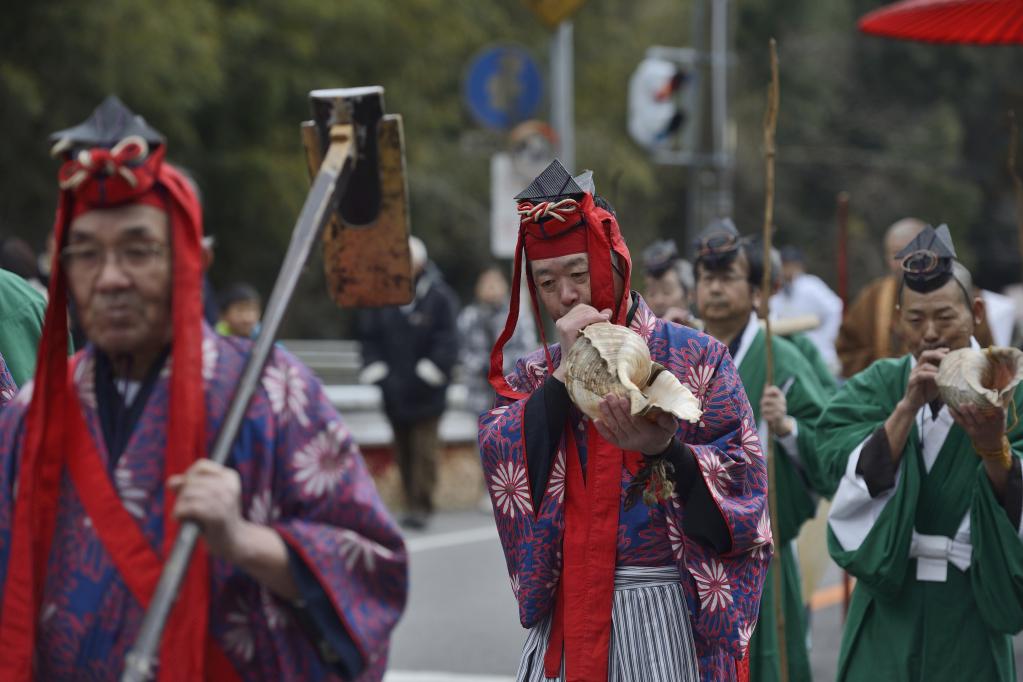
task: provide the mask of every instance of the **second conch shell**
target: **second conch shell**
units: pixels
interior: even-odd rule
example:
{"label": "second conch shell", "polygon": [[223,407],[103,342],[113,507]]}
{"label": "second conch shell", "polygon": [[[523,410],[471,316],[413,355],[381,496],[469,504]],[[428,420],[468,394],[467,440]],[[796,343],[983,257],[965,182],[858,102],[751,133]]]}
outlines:
{"label": "second conch shell", "polygon": [[981,409],[1006,408],[1011,401],[1013,392],[1023,378],[1023,352],[1014,348],[992,346],[983,350],[968,348],[951,351],[942,359],[936,379],[939,391],[945,403],[957,409],[964,405],[973,405]]}
{"label": "second conch shell", "polygon": [[601,419],[599,404],[608,394],[628,397],[632,415],[654,415],[658,410],[671,413],[680,419],[695,423],[699,420],[702,413],[699,401],[687,387],[661,365],[652,361],[646,343],[640,335],[625,327],[604,322],[590,325],[583,329],[564,361],[566,365],[566,387],[572,400],[584,414],[593,419]]}

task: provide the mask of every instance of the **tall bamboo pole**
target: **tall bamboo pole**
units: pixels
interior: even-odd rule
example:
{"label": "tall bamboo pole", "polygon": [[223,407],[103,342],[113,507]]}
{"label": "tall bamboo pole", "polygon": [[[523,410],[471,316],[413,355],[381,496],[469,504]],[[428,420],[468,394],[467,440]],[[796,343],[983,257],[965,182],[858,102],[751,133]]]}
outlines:
{"label": "tall bamboo pole", "polygon": [[[765,386],[774,385],[773,335],[771,326],[769,300],[772,287],[772,236],[775,182],[775,158],[776,154],[775,137],[780,95],[779,74],[776,41],[773,37],[769,42],[771,76],[763,127],[765,166],[765,202],[763,232],[764,266],[760,314],[765,324],[766,346],[766,369]],[[768,490],[770,518],[774,541],[773,574],[774,611],[777,633],[780,678],[782,682],[789,682],[783,601],[783,588],[780,539],[777,509],[776,469],[773,434],[769,433],[766,445],[768,469]]]}
{"label": "tall bamboo pole", "polygon": [[[843,304],[843,314],[848,311],[850,299],[849,292],[848,269],[848,231],[849,193],[843,190],[839,192],[836,198],[837,236],[837,278],[838,292]],[[852,586],[849,573],[843,570],[842,575],[843,599],[842,621],[845,622],[849,609]]]}

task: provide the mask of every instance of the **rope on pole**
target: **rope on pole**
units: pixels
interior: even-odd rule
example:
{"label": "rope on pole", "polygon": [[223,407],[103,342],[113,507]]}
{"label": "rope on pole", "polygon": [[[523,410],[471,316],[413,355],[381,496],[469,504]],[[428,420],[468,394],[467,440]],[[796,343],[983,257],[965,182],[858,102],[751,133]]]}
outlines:
{"label": "rope on pole", "polygon": [[[772,38],[769,43],[771,78],[767,95],[767,105],[763,126],[765,166],[765,201],[763,231],[764,266],[760,315],[765,325],[766,345],[766,367],[765,386],[774,385],[773,335],[771,326],[769,301],[772,281],[771,262],[775,182],[775,161],[776,151],[775,138],[780,96],[779,74],[776,39]],[[781,682],[789,682],[783,596],[783,585],[777,509],[776,468],[774,452],[773,434],[769,434],[765,447],[768,460],[768,490],[770,519],[774,541],[773,570],[774,611],[777,634],[779,668]]]}

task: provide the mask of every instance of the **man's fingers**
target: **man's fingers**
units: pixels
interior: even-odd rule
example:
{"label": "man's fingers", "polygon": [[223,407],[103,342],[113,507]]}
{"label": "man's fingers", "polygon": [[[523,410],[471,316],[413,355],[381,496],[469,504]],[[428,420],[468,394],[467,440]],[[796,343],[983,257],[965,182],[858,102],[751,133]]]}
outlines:
{"label": "man's fingers", "polygon": [[605,397],[601,404],[601,408],[602,412],[605,416],[605,421],[611,430],[623,434],[628,431],[631,425],[628,418],[622,409],[621,402],[623,399],[614,395],[610,395]]}
{"label": "man's fingers", "polygon": [[922,352],[919,361],[920,363],[933,364],[940,364],[941,360],[948,354],[949,350],[948,348],[939,348],[937,349],[932,349]]}
{"label": "man's fingers", "polygon": [[609,442],[615,442],[614,434],[609,430],[602,420],[594,420],[594,425],[599,435],[605,440]]}

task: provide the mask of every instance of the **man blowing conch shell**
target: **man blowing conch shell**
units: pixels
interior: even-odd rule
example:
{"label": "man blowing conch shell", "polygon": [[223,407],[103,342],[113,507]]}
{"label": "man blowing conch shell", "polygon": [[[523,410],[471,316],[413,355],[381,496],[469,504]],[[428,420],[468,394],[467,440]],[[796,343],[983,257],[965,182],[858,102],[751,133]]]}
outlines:
{"label": "man blowing conch shell", "polygon": [[[761,591],[772,548],[766,505],[767,474],[752,412],[725,346],[700,332],[656,318],[639,295],[629,290],[631,261],[613,210],[595,194],[589,175],[573,178],[555,161],[518,197],[521,222],[508,324],[493,349],[491,381],[498,393],[497,406],[480,417],[480,451],[521,622],[528,630],[517,680],[645,681],[734,680],[744,675],[747,644],[756,623]],[[651,357],[687,387],[700,403],[702,414],[693,424],[660,411],[655,418],[633,414],[629,398],[610,394],[601,402],[599,419],[587,418],[571,401],[565,386],[567,368],[561,363],[587,325],[605,322],[630,328],[644,339]],[[555,322],[559,341],[519,360],[512,374],[502,377],[503,347],[517,323],[519,281],[523,253],[534,311],[544,310]],[[670,463],[673,492],[648,504],[635,494],[637,476],[650,471],[650,460]]]}
{"label": "man blowing conch shell", "polygon": [[[1023,531],[1021,520],[1023,501],[1020,455],[1023,450],[1023,428],[1015,417],[1007,430],[1006,410],[1000,405],[947,404],[941,399],[939,371],[947,374],[958,350],[979,347],[974,335],[984,312],[981,299],[974,297],[971,274],[958,262],[947,227],[926,228],[900,253],[904,274],[898,297],[900,322],[912,352],[900,358],[879,360],[847,382],[833,398],[818,422],[818,457],[838,486],[829,516],[829,551],[837,563],[857,578],[842,642],[837,679],[845,681],[974,680],[1016,680],[1011,636],[1023,629]],[[1013,398],[1018,406],[1023,396],[1018,385]]]}

